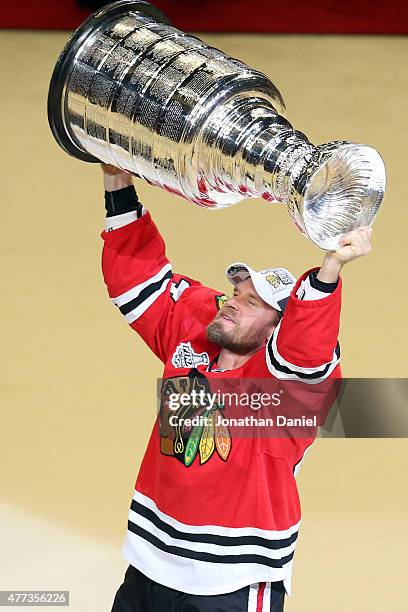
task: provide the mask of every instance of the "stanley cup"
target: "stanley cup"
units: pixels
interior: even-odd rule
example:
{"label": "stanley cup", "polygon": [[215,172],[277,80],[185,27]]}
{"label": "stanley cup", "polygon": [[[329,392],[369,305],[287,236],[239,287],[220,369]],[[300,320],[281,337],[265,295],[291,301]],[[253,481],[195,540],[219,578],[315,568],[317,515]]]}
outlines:
{"label": "stanley cup", "polygon": [[314,147],[303,133],[295,130],[283,115],[285,107],[281,94],[265,75],[171,26],[163,14],[146,1],[120,0],[95,12],[76,30],[63,51],[54,69],[48,96],[48,118],[54,137],[64,150],[78,159],[91,162],[102,161],[128,171],[153,184],[208,209],[222,208],[247,198],[263,198],[269,202],[285,203],[297,227],[318,246],[324,249],[336,249],[340,235],[357,227],[372,224],[382,202],[385,185],[385,169],[380,154],[369,146],[339,140]]}

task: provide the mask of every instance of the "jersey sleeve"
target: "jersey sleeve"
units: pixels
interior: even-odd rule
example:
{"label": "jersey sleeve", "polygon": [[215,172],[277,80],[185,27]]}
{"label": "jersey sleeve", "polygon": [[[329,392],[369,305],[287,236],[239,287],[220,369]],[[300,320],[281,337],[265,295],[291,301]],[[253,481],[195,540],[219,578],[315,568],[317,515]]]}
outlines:
{"label": "jersey sleeve", "polygon": [[316,384],[331,376],[340,376],[340,370],[338,366],[340,358],[340,350],[338,339],[341,302],[341,292],[342,282],[340,278],[336,288],[325,296],[312,296],[318,299],[307,299],[304,289],[306,280],[316,268],[305,273],[297,282],[288,301],[282,318],[268,341],[266,351],[266,359],[269,371],[276,377],[282,379],[297,380],[312,384]]}
{"label": "jersey sleeve", "polygon": [[216,297],[219,293],[186,276],[173,273],[171,265],[166,255],[164,242],[147,209],[141,217],[109,231],[105,230],[100,234],[104,242],[102,254],[102,272],[109,296],[120,311],[131,328],[139,334],[155,354],[165,363],[172,348],[176,346],[179,340],[186,335],[193,325],[206,325],[215,314],[216,310]]}

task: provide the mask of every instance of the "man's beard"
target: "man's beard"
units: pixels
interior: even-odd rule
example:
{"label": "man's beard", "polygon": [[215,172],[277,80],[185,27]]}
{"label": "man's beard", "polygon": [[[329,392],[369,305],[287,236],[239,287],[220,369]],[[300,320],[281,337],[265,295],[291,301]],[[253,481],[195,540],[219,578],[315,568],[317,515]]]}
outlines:
{"label": "man's beard", "polygon": [[212,342],[236,354],[245,355],[260,348],[260,344],[259,339],[254,339],[245,340],[238,337],[240,336],[236,332],[239,327],[237,323],[232,331],[227,331],[222,327],[222,323],[218,320],[215,320],[206,327],[207,338]]}

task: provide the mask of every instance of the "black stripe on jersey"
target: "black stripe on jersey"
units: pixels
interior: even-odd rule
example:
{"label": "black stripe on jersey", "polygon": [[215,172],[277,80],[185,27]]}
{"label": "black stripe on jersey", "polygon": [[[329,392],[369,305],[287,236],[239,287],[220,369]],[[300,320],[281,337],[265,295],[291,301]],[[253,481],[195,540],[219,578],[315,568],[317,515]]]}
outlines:
{"label": "black stripe on jersey", "polygon": [[125,304],[119,307],[120,310],[123,315],[126,315],[141,305],[143,302],[160,288],[166,280],[172,278],[174,273],[170,270],[165,273],[163,277],[157,281],[147,286],[142,290],[138,296]]}
{"label": "black stripe on jersey", "polygon": [[[324,378],[333,362],[329,362],[325,367],[320,370],[316,372],[310,373],[301,372],[292,370],[288,367],[281,364],[276,359],[272,349],[272,339],[270,339],[267,346],[268,353],[271,363],[276,370],[285,374],[295,374],[298,378],[308,380],[313,380],[321,378]],[[335,353],[338,360],[340,356],[340,347],[337,341]]]}
{"label": "black stripe on jersey", "polygon": [[135,513],[139,514],[149,520],[159,529],[176,539],[180,539],[193,542],[206,543],[227,546],[250,545],[255,545],[274,550],[287,547],[297,540],[298,532],[296,532],[287,538],[278,540],[271,540],[258,536],[225,536],[210,534],[198,534],[182,532],[176,529],[160,519],[152,510],[133,500],[132,499],[131,508]]}
{"label": "black stripe on jersey", "polygon": [[168,545],[163,542],[153,535],[139,526],[128,520],[128,530],[151,543],[155,547],[167,553],[173,554],[182,557],[213,563],[255,563],[275,568],[281,568],[293,559],[294,551],[286,556],[279,559],[274,559],[262,555],[252,554],[226,555],[219,555],[210,553],[191,550],[172,545]]}

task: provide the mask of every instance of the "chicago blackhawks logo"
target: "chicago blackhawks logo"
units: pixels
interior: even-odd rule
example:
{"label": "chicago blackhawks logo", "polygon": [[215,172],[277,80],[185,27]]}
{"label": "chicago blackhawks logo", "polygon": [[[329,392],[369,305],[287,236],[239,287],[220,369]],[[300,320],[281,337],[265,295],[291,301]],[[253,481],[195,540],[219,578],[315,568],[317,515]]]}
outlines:
{"label": "chicago blackhawks logo", "polygon": [[217,309],[220,310],[224,306],[225,302],[229,299],[227,295],[223,294],[225,295],[219,295],[215,297]]}
{"label": "chicago blackhawks logo", "polygon": [[166,379],[162,382],[160,404],[160,446],[162,454],[174,456],[188,468],[198,456],[200,465],[204,464],[216,453],[223,461],[227,461],[231,448],[231,435],[227,426],[221,423],[223,406],[213,401],[208,381],[201,373],[193,368],[188,376]]}

